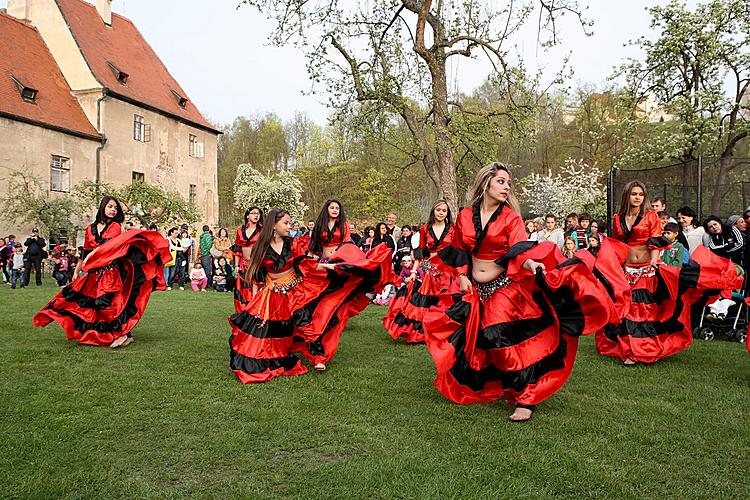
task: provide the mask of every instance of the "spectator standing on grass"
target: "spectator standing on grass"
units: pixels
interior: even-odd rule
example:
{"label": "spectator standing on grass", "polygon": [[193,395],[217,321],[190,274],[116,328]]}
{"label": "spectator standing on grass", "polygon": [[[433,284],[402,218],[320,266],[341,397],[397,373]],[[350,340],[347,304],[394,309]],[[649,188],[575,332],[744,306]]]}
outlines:
{"label": "spectator standing on grass", "polygon": [[360,246],[360,244],[362,237],[357,231],[356,226],[354,222],[350,222],[349,224],[350,230],[350,234],[352,241],[356,246]]}
{"label": "spectator standing on grass", "polygon": [[705,233],[705,229],[701,226],[697,225],[696,221],[697,215],[690,207],[684,206],[677,211],[677,218],[687,242],[690,254],[693,254],[698,247],[703,245],[703,237]]}
{"label": "spectator standing on grass", "polygon": [[405,225],[401,230],[401,238],[397,241],[396,252],[393,258],[394,265],[394,269],[398,274],[401,269],[401,262],[404,257],[412,255],[412,233],[411,226]]}
{"label": "spectator standing on grass", "polygon": [[192,245],[192,240],[189,235],[186,224],[182,226],[186,229],[181,230],[180,239],[179,237],[181,250],[178,251],[176,264],[177,268],[176,273],[176,279],[181,291],[184,290],[184,285],[189,279],[190,261]]}
{"label": "spectator standing on grass", "polygon": [[562,250],[565,238],[563,229],[557,227],[557,217],[550,213],[545,216],[545,228],[537,234],[537,241],[542,242],[549,241],[557,245],[560,250]]}
{"label": "spectator standing on grass", "polygon": [[8,267],[9,261],[12,256],[13,248],[7,245],[6,239],[0,238],[0,269],[2,272],[2,278],[4,283],[10,283],[10,275],[8,271]]}
{"label": "spectator standing on grass", "polygon": [[20,288],[24,288],[26,285],[24,272],[26,263],[25,257],[21,243],[16,243],[14,247],[14,251],[11,264],[11,288],[15,290],[18,281],[20,278]]}
{"label": "spectator standing on grass", "polygon": [[165,263],[164,272],[164,279],[166,284],[167,290],[171,290],[178,268],[179,254],[182,250],[181,244],[178,235],[178,227],[173,227],[168,230],[167,236],[167,240],[169,244],[170,252],[172,259],[169,263]]}
{"label": "spectator standing on grass", "polygon": [[39,234],[39,229],[35,227],[32,231],[32,236],[25,240],[27,264],[25,267],[25,283],[30,285],[31,269],[34,268],[36,285],[41,287],[42,283],[41,261],[48,256],[45,250],[46,242]]}
{"label": "spectator standing on grass", "polygon": [[227,228],[219,228],[217,235],[213,240],[213,247],[211,251],[212,256],[216,259],[223,257],[228,260],[232,259],[233,255],[230,249],[232,242],[229,238],[229,234]]}
{"label": "spectator standing on grass", "polygon": [[210,228],[208,225],[204,225],[202,229],[203,231],[199,238],[200,261],[209,282],[212,286],[213,258],[211,254],[211,249],[213,246],[214,237],[210,233]]}
{"label": "spectator standing on grass", "polygon": [[394,244],[400,239],[401,235],[401,229],[396,225],[397,219],[397,215],[392,212],[388,214],[386,220],[386,224],[387,230],[389,235],[393,238]]}

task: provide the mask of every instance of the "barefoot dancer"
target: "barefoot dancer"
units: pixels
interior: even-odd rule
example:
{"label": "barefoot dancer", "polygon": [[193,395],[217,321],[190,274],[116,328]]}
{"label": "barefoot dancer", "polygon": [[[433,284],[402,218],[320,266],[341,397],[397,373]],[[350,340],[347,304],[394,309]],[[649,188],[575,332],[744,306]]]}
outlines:
{"label": "barefoot dancer", "polygon": [[581,261],[574,259],[564,262],[559,250],[553,243],[527,241],[524,226],[511,190],[510,172],[503,164],[493,163],[482,168],[477,174],[469,205],[458,216],[452,245],[439,251],[437,256],[460,273],[447,293],[439,295],[439,303],[428,312],[423,321],[427,344],[437,368],[436,388],[449,399],[460,404],[492,401],[503,397],[516,408],[510,419],[515,422],[530,419],[535,406],[556,392],[566,381],[573,367],[577,348],[577,336],[595,332],[609,322],[614,310],[604,288]]}
{"label": "barefoot dancer", "polygon": [[[165,288],[163,265],[170,260],[169,242],[157,232],[135,229],[122,233],[121,224],[125,218],[119,200],[106,195],[101,201],[95,220],[86,230],[84,246],[84,258],[76,267],[73,282],[60,291],[34,318],[35,327],[45,326],[55,320],[65,331],[68,338],[83,344],[116,347],[126,346],[133,342],[131,331],[138,322],[146,307],[152,290]],[[86,274],[77,277],[81,267]]]}
{"label": "barefoot dancer", "polygon": [[[690,306],[705,296],[731,296],[731,289],[740,287],[742,280],[736,276],[735,266],[730,261],[714,255],[703,246],[695,250],[688,265],[682,268],[660,265],[659,250],[670,248],[671,244],[663,235],[658,215],[646,207],[647,194],[645,184],[633,180],[624,187],[619,211],[613,216],[612,239],[623,264],[625,277],[631,292],[624,319],[618,326],[611,326],[596,334],[597,351],[604,355],[619,358],[624,364],[653,363],[686,349],[692,342],[690,323]],[[611,284],[623,278],[608,276]]]}

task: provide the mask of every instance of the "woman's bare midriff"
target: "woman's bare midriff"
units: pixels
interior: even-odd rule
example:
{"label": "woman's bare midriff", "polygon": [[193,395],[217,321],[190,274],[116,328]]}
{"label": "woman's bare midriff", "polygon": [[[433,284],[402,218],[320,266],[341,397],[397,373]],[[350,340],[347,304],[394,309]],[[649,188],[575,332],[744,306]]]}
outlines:
{"label": "woman's bare midriff", "polygon": [[642,264],[649,263],[651,259],[650,253],[647,246],[643,245],[645,246],[631,247],[628,254],[626,262],[629,264]]}
{"label": "woman's bare midriff", "polygon": [[242,247],[242,255],[243,261],[244,259],[246,263],[249,262],[252,249],[252,247]]}
{"label": "woman's bare midriff", "polygon": [[482,259],[472,258],[472,276],[475,282],[480,283],[486,283],[497,279],[506,269],[498,265],[493,261],[483,260]]}
{"label": "woman's bare midriff", "polygon": [[329,259],[335,252],[337,248],[338,247],[323,247],[322,254],[322,258]]}
{"label": "woman's bare midriff", "polygon": [[276,280],[283,277],[295,272],[293,268],[290,268],[290,269],[284,272],[280,273],[267,273],[268,276],[272,279]]}

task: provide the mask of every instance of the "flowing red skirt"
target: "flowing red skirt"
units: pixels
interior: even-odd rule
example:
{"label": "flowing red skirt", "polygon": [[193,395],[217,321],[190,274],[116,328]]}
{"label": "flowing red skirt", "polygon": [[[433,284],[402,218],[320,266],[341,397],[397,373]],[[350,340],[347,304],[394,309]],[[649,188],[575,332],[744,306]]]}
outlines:
{"label": "flowing red skirt", "polygon": [[421,343],[425,342],[423,326],[423,319],[429,308],[438,304],[438,296],[448,290],[452,281],[451,275],[444,271],[433,269],[426,273],[423,280],[415,280],[400,288],[391,302],[387,313],[383,319],[384,326],[391,337],[395,340],[403,337],[407,343]]}
{"label": "flowing red skirt", "polygon": [[699,247],[691,256],[689,264],[682,268],[660,265],[654,276],[641,278],[630,287],[631,301],[620,325],[611,325],[596,334],[597,351],[603,355],[645,363],[653,363],[686,349],[692,342],[692,333],[690,313],[691,306],[700,300],[718,297],[731,297],[731,291],[742,286],[742,278],[737,276],[735,265],[728,260],[714,254],[704,247]]}
{"label": "flowing red skirt", "polygon": [[435,386],[445,397],[459,404],[491,401],[504,397],[509,404],[534,405],[543,401],[564,385],[573,367],[579,335],[594,333],[614,320],[616,313],[607,293],[583,262],[574,258],[543,274],[527,275],[496,291],[483,303],[475,291],[460,295],[458,279],[453,282],[448,293],[439,295],[439,304],[429,310],[424,319],[426,341],[437,370]]}
{"label": "flowing red skirt", "polygon": [[[391,261],[392,254],[387,245],[381,244],[365,253],[351,242],[340,246],[328,262],[336,264],[337,272],[346,277],[346,286],[331,292],[328,299],[330,302],[325,314],[321,314],[314,319],[317,337],[301,346],[300,352],[313,364],[321,363],[328,364],[336,353],[343,332],[349,319],[361,313],[370,303],[367,293],[380,293],[385,286],[398,280],[394,273]],[[334,309],[330,308],[330,304],[335,304]]]}
{"label": "flowing red skirt", "polygon": [[83,344],[104,346],[110,344],[116,339],[128,333],[136,326],[146,307],[153,289],[164,290],[163,264],[171,259],[168,242],[157,232],[132,229],[119,235],[99,247],[84,267],[85,275],[77,278],[62,290],[41,310],[34,317],[34,326],[41,327],[55,321],[64,329],[68,338]]}

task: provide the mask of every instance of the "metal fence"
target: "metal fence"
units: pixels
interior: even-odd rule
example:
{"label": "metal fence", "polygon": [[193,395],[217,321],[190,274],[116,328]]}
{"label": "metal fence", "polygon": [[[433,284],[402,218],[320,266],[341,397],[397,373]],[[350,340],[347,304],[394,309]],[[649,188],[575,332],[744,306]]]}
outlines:
{"label": "metal fence", "polygon": [[726,159],[701,157],[697,160],[660,167],[641,169],[610,169],[607,196],[608,215],[609,221],[619,208],[622,191],[625,185],[632,180],[639,180],[646,185],[649,199],[659,196],[667,201],[667,210],[673,217],[681,206],[688,206],[696,211],[700,220],[710,215],[717,215],[723,220],[734,214],[740,214],[750,203],[750,158],[730,158]]}

